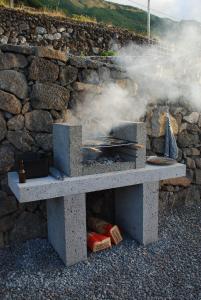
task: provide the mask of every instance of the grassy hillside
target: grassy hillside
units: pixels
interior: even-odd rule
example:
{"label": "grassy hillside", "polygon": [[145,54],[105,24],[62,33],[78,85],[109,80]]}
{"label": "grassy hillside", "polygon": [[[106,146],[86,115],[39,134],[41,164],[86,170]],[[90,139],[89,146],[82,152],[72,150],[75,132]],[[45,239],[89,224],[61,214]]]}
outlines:
{"label": "grassy hillside", "polygon": [[[76,15],[87,16],[91,18],[95,18],[98,22],[102,22],[111,25],[117,26],[131,30],[141,34],[146,34],[146,27],[147,17],[146,12],[138,8],[122,5],[111,3],[104,0],[15,0],[16,2],[35,7],[39,8],[46,7],[50,9],[60,9],[68,16],[72,16]],[[167,30],[172,31],[176,31],[180,27],[180,23],[176,22],[172,20],[151,15],[151,22],[152,36],[162,37]]]}

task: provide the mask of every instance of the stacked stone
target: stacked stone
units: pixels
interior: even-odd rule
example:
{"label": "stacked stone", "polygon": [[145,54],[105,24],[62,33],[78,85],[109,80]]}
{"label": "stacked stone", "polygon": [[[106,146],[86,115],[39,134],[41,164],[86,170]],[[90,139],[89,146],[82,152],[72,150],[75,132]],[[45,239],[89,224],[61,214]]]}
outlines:
{"label": "stacked stone", "polygon": [[50,17],[46,15],[32,14],[23,11],[13,10],[5,8],[0,8],[0,44],[28,45],[49,46],[53,47],[55,49],[70,52],[71,54],[78,55],[82,54],[87,55],[97,55],[105,50],[109,50],[112,48],[116,49],[120,46],[127,44],[131,41],[133,41],[138,44],[147,43],[147,38],[137,35],[126,30],[111,27],[109,28],[105,26],[91,23],[81,23],[73,21],[70,19],[63,19],[54,17]]}
{"label": "stacked stone", "polygon": [[[165,210],[171,207],[182,204],[190,205],[194,203],[199,203],[201,199],[201,159],[200,155],[201,151],[201,113],[195,112],[191,107],[176,105],[171,105],[170,108],[171,124],[176,137],[179,150],[178,162],[185,163],[187,166],[187,178],[168,180],[161,183],[161,191],[160,195],[161,201],[160,200],[161,209]],[[148,134],[147,145],[148,155],[163,155],[164,153],[165,137],[164,139],[167,107],[160,105],[151,107],[146,117],[147,123],[147,130]]]}
{"label": "stacked stone", "polygon": [[84,101],[85,95],[89,92],[95,95],[100,93],[102,89],[100,83],[108,80],[111,76],[115,79],[120,77],[120,70],[115,70],[114,65],[109,63],[94,61],[89,59],[74,57],[67,57],[67,53],[43,47],[36,47],[5,45],[0,46],[0,245],[19,239],[22,240],[46,235],[46,225],[44,204],[37,204],[19,205],[16,201],[8,187],[7,182],[7,172],[14,168],[17,155],[28,151],[39,152],[52,153],[52,126],[53,122],[61,122],[70,118],[72,114],[70,108],[80,101]]}

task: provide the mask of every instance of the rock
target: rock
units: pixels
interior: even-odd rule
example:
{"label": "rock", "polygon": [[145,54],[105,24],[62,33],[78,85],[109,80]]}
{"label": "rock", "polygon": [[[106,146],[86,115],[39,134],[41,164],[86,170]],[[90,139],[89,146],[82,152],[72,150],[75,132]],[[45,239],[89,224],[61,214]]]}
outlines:
{"label": "rock", "polygon": [[41,26],[37,26],[35,29],[36,34],[38,34],[42,35],[47,33],[47,30],[43,27]]}
{"label": "rock", "polygon": [[20,101],[13,95],[6,92],[0,90],[0,109],[11,113],[14,114],[19,114],[21,112],[21,108],[22,106]]}
{"label": "rock", "polygon": [[183,197],[185,201],[185,205],[188,206],[194,205],[199,203],[200,201],[200,193],[198,187],[197,187],[194,185],[193,185],[187,189],[185,189],[183,193]]}
{"label": "rock", "polygon": [[75,66],[73,67],[88,69],[86,68],[97,69],[103,65],[103,64],[97,61],[91,60],[93,59],[87,59],[83,57],[70,57],[70,65]]}
{"label": "rock", "polygon": [[36,83],[33,87],[33,89],[31,95],[31,103],[34,108],[39,109],[50,109],[63,110],[67,105],[70,97],[70,93],[67,89],[56,84],[48,84]]}
{"label": "rock", "polygon": [[75,82],[75,84],[73,86],[75,90],[75,91],[79,92],[90,93],[97,94],[101,94],[103,90],[103,87],[99,85],[90,84],[86,84],[81,82]]}
{"label": "rock", "polygon": [[201,185],[201,169],[197,169],[195,170],[195,174],[196,184],[197,184]]}
{"label": "rock", "polygon": [[100,48],[96,47],[92,47],[92,50],[93,54],[98,55],[100,52]]}
{"label": "rock", "polygon": [[191,134],[185,131],[184,131],[180,133],[179,132],[178,139],[178,145],[182,148],[193,146],[195,146],[199,144],[199,135],[197,134]]}
{"label": "rock", "polygon": [[29,71],[29,78],[30,80],[47,81],[53,82],[57,80],[59,73],[59,66],[52,62],[46,59],[35,57],[37,58],[34,58],[30,66]]}
{"label": "rock", "polygon": [[6,144],[4,145],[0,145],[0,174],[5,173],[11,170],[11,169],[14,165],[14,152],[12,147],[11,146],[11,145]]}
{"label": "rock", "polygon": [[200,154],[200,150],[196,148],[191,148],[191,155],[194,156],[199,156]]}
{"label": "rock", "polygon": [[[151,127],[152,133],[150,134],[154,137],[160,137],[165,135],[166,124],[167,120],[166,113],[167,108],[165,107],[157,107],[157,109],[154,109],[151,119]],[[178,125],[176,119],[171,115],[170,114],[170,119],[171,125],[174,135],[177,135],[178,133]]]}
{"label": "rock", "polygon": [[1,52],[3,53],[0,53],[0,70],[6,70],[16,68],[24,68],[26,67],[28,63],[26,57],[20,54],[6,53]]}
{"label": "rock", "polygon": [[0,232],[6,232],[12,229],[15,223],[16,215],[14,214],[13,214],[0,218]]}
{"label": "rock", "polygon": [[60,27],[59,29],[58,27],[58,32],[61,33],[65,31],[67,29],[64,27]]}
{"label": "rock", "polygon": [[110,72],[109,68],[105,67],[101,67],[98,69],[99,79],[100,77],[100,82],[108,82],[106,83],[110,82]]}
{"label": "rock", "polygon": [[46,58],[58,60],[60,61],[67,62],[67,54],[64,52],[56,50],[46,47],[37,47],[36,50],[36,56]]}
{"label": "rock", "polygon": [[201,113],[199,117],[198,124],[199,128],[201,128]]}
{"label": "rock", "polygon": [[76,81],[78,73],[78,72],[77,68],[71,66],[68,66],[61,68],[60,75],[59,79],[60,79],[62,85],[68,85]]}
{"label": "rock", "polygon": [[23,36],[19,36],[18,38],[19,42],[21,45],[26,44],[26,38]]}
{"label": "rock", "polygon": [[190,186],[192,181],[189,178],[185,177],[177,177],[179,178],[174,178],[161,181],[161,185],[165,185],[178,186],[186,187]]}
{"label": "rock", "polygon": [[8,37],[4,35],[0,37],[0,43],[3,44],[7,44],[8,42]]}
{"label": "rock", "polygon": [[31,110],[31,106],[29,102],[26,102],[22,108],[22,113],[23,115]]}
{"label": "rock", "polygon": [[20,216],[16,219],[14,227],[10,233],[10,240],[13,241],[24,241],[28,239],[32,239],[46,237],[46,221],[36,214],[29,212],[24,211]]}
{"label": "rock", "polygon": [[196,167],[199,169],[201,169],[201,158],[197,158],[195,159],[196,165]]}
{"label": "rock", "polygon": [[0,35],[3,35],[4,31],[4,30],[1,26],[0,28]]}
{"label": "rock", "polygon": [[[54,38],[53,34],[45,34],[44,37],[46,40],[53,41],[54,39]],[[39,39],[39,36],[38,37]],[[43,39],[43,38],[42,37],[42,39]]]}
{"label": "rock", "polygon": [[53,34],[54,41],[55,40],[60,40],[61,38],[61,33],[57,33]]}
{"label": "rock", "polygon": [[5,196],[1,198],[1,190],[0,192],[0,217],[5,216],[14,212],[17,210],[17,204],[16,200],[14,196],[10,196],[8,197],[4,192]]}
{"label": "rock", "polygon": [[71,35],[67,32],[63,32],[62,35],[62,39],[64,39],[67,43],[69,40],[70,37],[71,39]]}
{"label": "rock", "polygon": [[192,112],[190,115],[186,116],[183,117],[184,121],[185,121],[192,124],[197,124],[199,119],[200,115],[198,112]]}
{"label": "rock", "polygon": [[100,80],[97,71],[88,69],[87,70],[83,70],[82,73],[82,81],[85,83],[94,84],[98,84]]}
{"label": "rock", "polygon": [[20,130],[24,128],[24,116],[20,115],[16,115],[18,116],[14,116],[13,118],[9,119],[8,123],[7,121],[8,130]]}
{"label": "rock", "polygon": [[111,70],[111,78],[116,80],[117,79],[127,79],[128,77],[127,73],[124,71],[116,70],[112,69],[114,70]]}
{"label": "rock", "polygon": [[195,161],[191,158],[189,157],[187,157],[186,162],[188,168],[191,169],[196,169]]}
{"label": "rock", "polygon": [[19,72],[12,70],[2,70],[4,71],[0,71],[0,89],[13,94],[19,98],[21,99],[25,99],[28,95],[28,87],[25,75]]}
{"label": "rock", "polygon": [[53,121],[51,114],[49,112],[40,110],[34,110],[25,114],[25,126],[28,130],[32,131],[41,132],[50,132],[52,131],[52,127]]}
{"label": "rock", "polygon": [[0,141],[4,139],[6,135],[7,130],[6,123],[6,122],[1,112],[0,115]]}
{"label": "rock", "polygon": [[165,140],[162,138],[153,138],[152,145],[152,150],[157,153],[160,154],[164,154],[165,146]]}
{"label": "rock", "polygon": [[23,152],[27,151],[31,151],[31,146],[33,145],[34,141],[30,134],[27,131],[23,130],[19,130],[15,131],[8,131],[7,136],[8,141],[12,144],[19,150],[23,151]]}
{"label": "rock", "polygon": [[53,144],[52,138],[53,140],[52,134],[44,133],[39,133],[35,135],[35,139],[38,146],[43,149],[43,150],[48,151],[52,150],[53,147],[52,142]]}
{"label": "rock", "polygon": [[27,55],[34,55],[35,49],[35,47],[30,46],[14,45],[9,44],[5,45],[2,45],[0,48],[3,52],[10,52],[22,54]]}

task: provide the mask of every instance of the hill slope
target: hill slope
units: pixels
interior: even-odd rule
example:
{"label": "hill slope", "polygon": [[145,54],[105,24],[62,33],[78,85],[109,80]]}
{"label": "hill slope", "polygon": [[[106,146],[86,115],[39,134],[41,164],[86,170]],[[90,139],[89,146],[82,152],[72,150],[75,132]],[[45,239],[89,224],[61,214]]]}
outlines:
{"label": "hill slope", "polygon": [[[146,12],[140,9],[135,7],[117,4],[108,2],[104,0],[19,0],[19,2],[32,6],[39,7],[47,7],[51,9],[62,9],[66,14],[70,16],[75,15],[83,15],[91,17],[95,17],[97,21],[134,31],[141,34],[146,34],[146,30],[147,16]],[[165,32],[169,31],[173,32],[176,31],[182,27],[184,22],[183,22],[181,26],[181,22],[176,22],[170,19],[165,18],[161,18],[155,15],[151,15],[151,22],[152,36],[162,37]]]}

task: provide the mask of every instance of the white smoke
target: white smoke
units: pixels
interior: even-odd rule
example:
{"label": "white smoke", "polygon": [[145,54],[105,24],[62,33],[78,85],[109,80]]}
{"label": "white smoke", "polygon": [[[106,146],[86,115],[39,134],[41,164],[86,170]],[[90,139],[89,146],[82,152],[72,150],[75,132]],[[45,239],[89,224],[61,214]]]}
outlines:
{"label": "white smoke", "polygon": [[128,120],[137,121],[145,114],[147,105],[151,103],[155,103],[162,101],[167,104],[182,101],[197,111],[201,111],[201,28],[196,26],[187,26],[181,31],[173,34],[166,37],[168,47],[160,44],[149,46],[138,46],[133,43],[119,51],[118,56],[115,60],[119,67],[123,68],[126,72],[127,79],[119,80],[115,82],[112,78],[102,85],[102,93],[97,95],[89,92],[85,97],[85,101],[78,105],[76,109],[76,114],[84,125],[85,130],[85,134],[108,134],[113,125],[117,125],[120,120]]}

